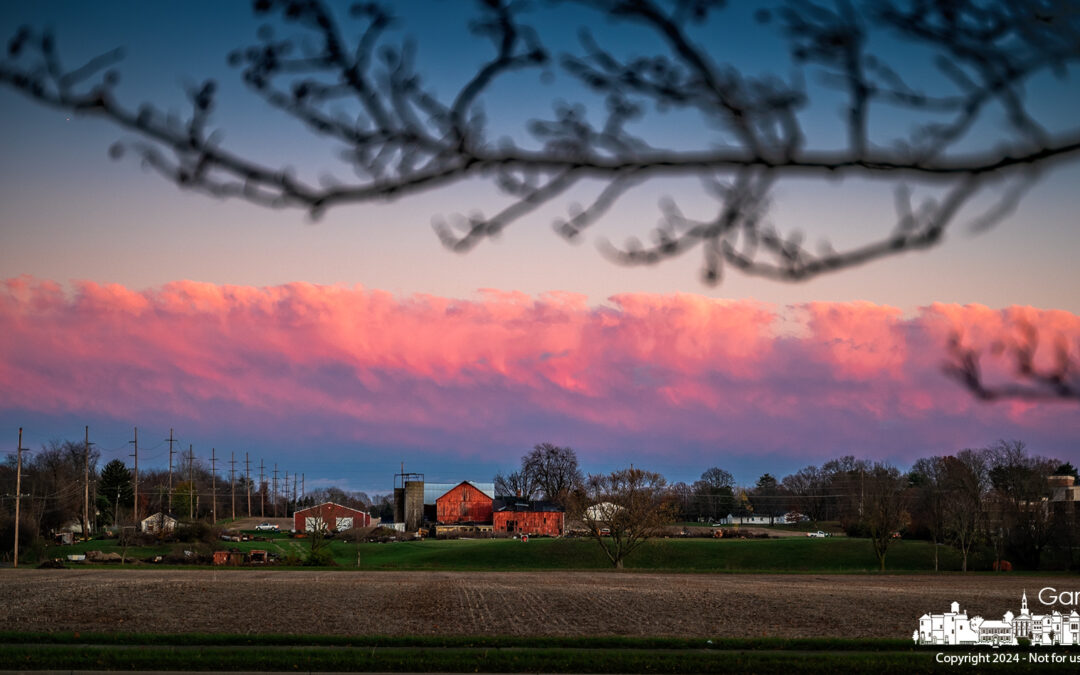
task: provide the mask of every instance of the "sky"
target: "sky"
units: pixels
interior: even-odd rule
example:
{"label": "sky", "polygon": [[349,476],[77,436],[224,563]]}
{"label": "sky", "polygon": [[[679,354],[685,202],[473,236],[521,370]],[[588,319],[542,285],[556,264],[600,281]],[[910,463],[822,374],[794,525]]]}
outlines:
{"label": "sky", "polygon": [[[277,211],[182,191],[126,158],[110,161],[108,147],[133,138],[105,121],[46,109],[0,86],[0,451],[13,451],[19,426],[30,449],[52,439],[81,439],[86,424],[105,459],[127,458],[136,425],[148,465],[165,465],[169,430],[200,457],[231,452],[305,475],[307,484],[386,493],[400,464],[440,481],[485,480],[513,468],[534,443],[551,442],[574,447],[586,472],[609,471],[631,462],[689,482],[710,466],[724,467],[745,485],[767,471],[780,476],[846,453],[905,466],[917,458],[1019,437],[1038,453],[1080,463],[1080,405],[977,401],[941,373],[948,336],[959,332],[970,344],[990,344],[1022,319],[1080,351],[1076,161],[1046,172],[1007,221],[984,233],[956,226],[939,247],[794,285],[730,275],[717,287],[702,285],[697,252],[652,268],[614,266],[598,253],[598,243],[645,235],[658,219],[657,201],[672,196],[690,212],[707,208],[694,181],[657,181],[632,192],[578,245],[555,237],[550,222],[584,191],[526,218],[464,256],[444,250],[429,225],[437,215],[497,210],[502,197],[478,180],[389,202],[337,208],[315,222],[298,210]],[[118,98],[183,113],[183,87],[212,76],[222,87],[214,122],[228,147],[309,176],[342,169],[332,145],[306,133],[285,115],[268,111],[225,63],[229,50],[252,42],[259,25],[245,3],[44,2],[0,5],[0,27],[51,27],[67,64],[122,45]],[[780,185],[770,214],[778,223],[844,244],[886,229],[893,216],[892,186],[872,182],[799,180]],[[463,3],[419,2],[392,37],[413,36],[427,83],[446,95],[491,53],[489,44],[468,35]],[[743,4],[693,34],[750,73],[793,68],[773,26],[757,24]],[[530,118],[549,113],[552,100],[596,102],[561,77],[527,73],[499,84],[484,102],[493,130],[515,136]],[[572,23],[586,25],[620,54],[645,53],[654,46],[640,29],[620,29],[587,14],[554,12],[531,19],[554,50],[577,50]],[[1074,72],[1072,79],[1037,78],[1028,89],[1029,102],[1051,129],[1069,129],[1080,97]],[[695,147],[703,133],[700,121],[653,110],[641,130],[675,148]],[[842,137],[837,100],[825,91],[806,112],[805,125],[816,147],[832,147]],[[1001,133],[1001,112],[992,110],[967,142],[976,146]],[[884,54],[917,65],[920,54],[884,40]],[[910,120],[884,115],[881,134],[910,126]],[[989,375],[1007,379],[1007,363],[990,361]],[[930,83],[933,71],[911,66]]]}

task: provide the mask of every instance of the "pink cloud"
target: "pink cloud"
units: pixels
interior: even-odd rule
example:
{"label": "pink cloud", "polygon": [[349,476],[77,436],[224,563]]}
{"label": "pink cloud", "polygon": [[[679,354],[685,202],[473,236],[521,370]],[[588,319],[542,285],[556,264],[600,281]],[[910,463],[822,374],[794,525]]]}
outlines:
{"label": "pink cloud", "polygon": [[[652,444],[655,453],[687,447],[700,454],[721,450],[797,454],[835,450],[871,456],[949,450],[1006,436],[1034,436],[1063,448],[1080,436],[1079,405],[980,404],[940,373],[949,334],[961,333],[968,342],[990,345],[1021,318],[1079,357],[1080,317],[1065,312],[1014,307],[999,311],[977,306],[933,305],[906,319],[898,309],[866,303],[817,303],[783,310],[753,301],[716,300],[694,295],[619,294],[605,307],[589,307],[582,296],[556,292],[535,297],[490,289],[473,302],[426,295],[398,298],[383,291],[299,283],[259,288],[179,281],[146,292],[82,281],[68,294],[56,283],[20,276],[0,283],[0,409],[47,414],[100,415],[123,421],[152,416],[253,436],[314,427],[332,438],[438,447],[478,448],[493,442],[529,445],[551,430],[592,439],[599,445]],[[781,327],[792,316],[798,324],[794,332]]]}

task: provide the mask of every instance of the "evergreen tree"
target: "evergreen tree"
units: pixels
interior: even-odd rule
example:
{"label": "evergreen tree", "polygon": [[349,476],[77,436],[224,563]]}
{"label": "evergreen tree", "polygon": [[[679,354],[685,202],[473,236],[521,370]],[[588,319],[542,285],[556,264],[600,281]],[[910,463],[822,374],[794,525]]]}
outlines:
{"label": "evergreen tree", "polygon": [[131,473],[120,459],[113,459],[103,469],[98,484],[98,508],[104,518],[116,524],[118,520],[117,507],[133,507],[134,499]]}

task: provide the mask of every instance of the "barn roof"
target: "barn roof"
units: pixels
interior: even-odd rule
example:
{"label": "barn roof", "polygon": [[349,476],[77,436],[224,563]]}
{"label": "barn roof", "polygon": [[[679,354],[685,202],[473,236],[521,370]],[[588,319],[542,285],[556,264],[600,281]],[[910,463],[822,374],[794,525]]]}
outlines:
{"label": "barn roof", "polygon": [[494,482],[485,483],[468,480],[454,483],[424,483],[424,505],[435,505],[437,499],[463,482],[467,482],[485,494],[489,497],[494,498],[495,494]]}
{"label": "barn roof", "polygon": [[330,505],[345,509],[359,513],[367,513],[361,508],[357,508],[343,505],[328,501],[315,505],[294,511],[294,516],[302,513]]}

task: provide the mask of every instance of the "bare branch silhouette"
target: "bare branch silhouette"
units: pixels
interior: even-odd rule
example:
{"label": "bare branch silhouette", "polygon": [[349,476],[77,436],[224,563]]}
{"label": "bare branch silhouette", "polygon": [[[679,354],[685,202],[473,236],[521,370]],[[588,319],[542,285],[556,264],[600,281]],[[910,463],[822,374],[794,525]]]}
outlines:
{"label": "bare branch silhouette", "polygon": [[[1021,320],[1015,324],[1012,334],[983,348],[966,344],[961,335],[955,332],[949,341],[949,360],[944,367],[945,373],[959,382],[981,400],[1018,399],[1037,401],[1080,401],[1080,371],[1077,367],[1076,353],[1080,353],[1080,344],[1070,346],[1063,335],[1055,336],[1052,357],[1047,364],[1039,362],[1040,331],[1028,322]],[[985,374],[982,363],[985,356],[995,359],[1008,361],[1013,371],[1010,378],[990,378]]]}
{"label": "bare branch silhouette", "polygon": [[[662,53],[620,58],[587,28],[580,32],[581,53],[552,56],[527,22],[526,4],[488,0],[477,3],[472,32],[492,42],[494,54],[451,96],[436,97],[415,67],[416,44],[391,44],[386,34],[395,21],[389,4],[355,3],[344,20],[317,0],[255,0],[254,11],[285,24],[294,34],[278,40],[266,26],[256,43],[229,54],[229,63],[241,68],[243,81],[270,105],[289,114],[315,133],[341,143],[355,177],[316,185],[228,150],[208,128],[217,89],[212,80],[190,90],[191,116],[177,120],[149,105],[129,108],[114,98],[116,50],[65,70],[51,35],[23,28],[13,37],[0,68],[0,82],[47,105],[107,117],[142,139],[113,148],[116,157],[132,149],[147,166],[184,187],[220,197],[239,197],[264,206],[303,208],[315,216],[336,205],[394,198],[480,176],[513,200],[496,214],[440,217],[434,223],[441,241],[452,250],[466,251],[590,178],[601,184],[592,202],[554,223],[562,237],[576,238],[634,186],[665,176],[697,176],[717,208],[711,217],[694,220],[666,201],[648,246],[633,240],[623,248],[601,240],[601,250],[612,260],[631,265],[656,263],[702,245],[706,281],[719,282],[724,267],[777,280],[797,281],[911,250],[933,247],[976,195],[990,186],[1007,196],[972,223],[985,228],[1009,212],[1041,167],[1075,159],[1080,149],[1080,130],[1048,130],[1025,105],[1023,84],[1042,70],[1061,73],[1080,56],[1080,11],[1076,2],[966,2],[838,0],[830,5],[794,0],[757,12],[759,22],[778,24],[801,71],[789,81],[774,75],[752,76],[717,60],[707,45],[695,41],[693,27],[715,18],[724,3],[705,0],[567,0],[616,23],[632,23],[653,33],[666,48]],[[770,197],[779,181],[804,177],[863,176],[893,182],[899,194],[910,194],[910,182],[938,189],[916,209],[902,208],[891,231],[843,251],[806,248],[798,225],[781,230],[770,219]],[[582,105],[556,104],[553,119],[534,119],[528,127],[533,146],[487,139],[482,101],[496,81],[518,71],[553,66],[607,100],[603,124],[591,123]],[[663,147],[627,130],[650,106],[696,111],[710,132],[699,149],[680,151]],[[845,97],[846,148],[813,148],[800,118],[809,101],[804,72]],[[938,71],[953,85],[950,91],[927,93],[906,82],[899,68],[871,48],[881,33],[933,51]],[[961,142],[991,104],[1007,112],[1008,132],[992,147],[961,150]],[[907,138],[873,138],[872,121],[891,110],[900,110],[922,119]],[[331,105],[346,100],[356,105],[355,118],[332,110]],[[361,30],[355,42],[345,39],[345,24]]]}

